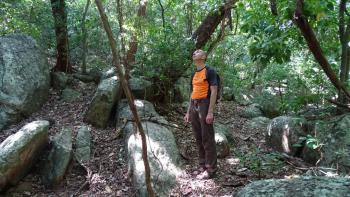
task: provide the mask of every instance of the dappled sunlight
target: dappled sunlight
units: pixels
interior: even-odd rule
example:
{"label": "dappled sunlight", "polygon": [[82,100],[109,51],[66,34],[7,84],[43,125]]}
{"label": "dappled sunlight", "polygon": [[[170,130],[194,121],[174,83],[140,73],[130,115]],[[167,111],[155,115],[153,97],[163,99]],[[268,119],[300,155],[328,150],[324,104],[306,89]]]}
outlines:
{"label": "dappled sunlight", "polygon": [[140,107],[140,108],[145,106],[143,101],[141,100],[135,100],[134,103],[136,106],[136,107]]}
{"label": "dappled sunlight", "polygon": [[[161,174],[165,173],[171,176],[177,177],[184,172],[175,164],[180,161],[173,161],[167,152],[167,148],[160,142],[154,140],[146,134],[147,140],[148,158],[154,158],[154,160],[150,161],[151,173],[153,177],[159,174],[155,175],[153,170],[156,168],[160,168]],[[142,158],[142,145],[141,136],[138,134],[132,134],[128,140],[128,144],[129,150],[141,150],[139,151],[133,151],[133,159],[135,163],[135,169],[136,173],[143,173],[145,169],[144,164]],[[177,156],[178,157],[180,153],[176,152]],[[157,155],[156,157],[155,159],[155,155]]]}
{"label": "dappled sunlight", "polygon": [[12,147],[16,142],[19,142],[23,136],[24,133],[29,133],[35,130],[40,126],[39,123],[40,122],[34,121],[24,126],[21,130],[10,136],[4,141],[1,144],[0,148],[3,150],[4,150],[8,147]]}
{"label": "dappled sunlight", "polygon": [[229,158],[225,159],[226,163],[230,165],[239,165],[240,161],[240,159],[238,158]]}
{"label": "dappled sunlight", "polygon": [[289,145],[288,136],[289,138],[289,125],[287,124],[283,126],[282,142],[282,147],[284,152],[289,153],[291,152]]}
{"label": "dappled sunlight", "polygon": [[114,76],[110,78],[114,80],[117,81],[119,79],[118,76]]}

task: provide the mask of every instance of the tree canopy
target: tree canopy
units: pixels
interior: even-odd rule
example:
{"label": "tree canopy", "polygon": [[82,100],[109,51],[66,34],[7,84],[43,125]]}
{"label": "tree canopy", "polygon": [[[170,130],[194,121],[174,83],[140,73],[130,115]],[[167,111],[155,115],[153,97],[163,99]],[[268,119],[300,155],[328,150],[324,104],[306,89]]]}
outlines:
{"label": "tree canopy", "polygon": [[[267,0],[221,1],[166,0],[148,1],[123,1],[104,0],[105,10],[110,22],[112,30],[122,54],[130,59],[124,65],[131,61],[129,55],[135,55],[131,65],[127,65],[131,75],[144,77],[158,84],[158,94],[170,100],[173,85],[179,77],[188,75],[187,71],[191,69],[191,52],[196,48],[201,48],[209,52],[208,64],[213,65],[223,77],[225,86],[233,88],[237,91],[243,91],[258,88],[279,94],[281,100],[280,107],[287,111],[296,110],[307,104],[321,105],[327,103],[326,99],[343,98],[336,101],[346,105],[349,101],[349,66],[349,52],[350,17],[348,13],[349,4],[345,1],[327,0],[321,1],[311,0],[307,1]],[[87,52],[86,57],[87,69],[96,68],[101,69],[112,66],[112,58],[107,37],[103,29],[96,5],[92,2],[84,0],[64,0],[67,17],[67,30],[69,41],[69,60],[76,72],[83,70],[83,51]],[[16,2],[5,0],[0,3],[0,35],[15,33],[29,34],[37,40],[51,59],[56,59],[56,47],[55,24],[50,2],[46,1],[21,0]],[[200,41],[198,35],[202,33],[206,40]],[[277,93],[275,87],[280,87]]]}

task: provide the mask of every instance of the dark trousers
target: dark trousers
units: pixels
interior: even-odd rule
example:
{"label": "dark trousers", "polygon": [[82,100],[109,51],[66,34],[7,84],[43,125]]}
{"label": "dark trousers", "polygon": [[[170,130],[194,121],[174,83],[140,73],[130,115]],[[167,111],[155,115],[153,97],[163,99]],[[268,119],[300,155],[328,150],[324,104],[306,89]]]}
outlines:
{"label": "dark trousers", "polygon": [[204,99],[206,100],[192,101],[191,102],[190,117],[192,126],[192,130],[194,134],[196,141],[197,146],[199,153],[199,164],[203,167],[207,168],[208,172],[215,172],[217,165],[217,158],[215,138],[215,134],[213,124],[206,124],[206,117],[208,112],[209,104],[209,99]]}

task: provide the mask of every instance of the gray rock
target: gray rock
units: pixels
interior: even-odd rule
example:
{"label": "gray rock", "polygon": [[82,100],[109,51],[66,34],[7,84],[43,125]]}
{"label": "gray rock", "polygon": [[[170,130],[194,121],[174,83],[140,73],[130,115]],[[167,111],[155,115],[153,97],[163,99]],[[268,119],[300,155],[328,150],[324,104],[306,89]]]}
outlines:
{"label": "gray rock", "polygon": [[270,196],[283,197],[295,197],[293,196],[304,197],[314,196],[321,197],[326,197],[330,196],[337,197],[341,197],[350,196],[350,178],[341,178],[319,177],[299,177],[301,178],[289,179],[273,179],[257,181],[249,184],[237,193],[236,197],[266,197]]}
{"label": "gray rock", "polygon": [[129,79],[129,85],[133,95],[135,99],[144,99],[148,100],[151,99],[154,93],[152,83],[146,80],[139,78],[133,78]]}
{"label": "gray rock", "polygon": [[266,144],[270,147],[277,151],[283,152],[293,156],[300,151],[300,147],[292,146],[300,142],[300,137],[304,137],[307,135],[306,124],[307,124],[305,119],[296,117],[280,116],[272,120],[268,126],[267,130],[266,139]]}
{"label": "gray rock", "polygon": [[59,184],[63,179],[72,157],[72,133],[71,129],[65,128],[55,136],[52,143],[52,148],[45,163],[43,167],[42,176],[42,180],[45,185],[51,186]]}
{"label": "gray rock", "polygon": [[[155,117],[159,117],[159,115],[155,110],[153,104],[148,101],[136,99],[134,101],[138,114],[141,119],[149,119]],[[122,120],[125,119],[129,120],[133,120],[134,118],[132,113],[129,107],[129,105],[126,99],[124,99],[119,102],[118,110],[118,114],[117,117]]]}
{"label": "gray rock", "polygon": [[76,139],[76,146],[75,157],[79,163],[85,163],[89,161],[90,160],[91,150],[91,134],[90,132],[91,130],[92,129],[86,126],[82,126],[78,131],[78,133]]}
{"label": "gray rock", "polygon": [[321,160],[319,165],[331,167],[336,168],[343,172],[350,172],[350,149],[349,151],[350,143],[350,113],[339,116],[333,118],[333,119],[326,121],[317,121],[315,127],[315,133],[317,133],[316,137],[319,142],[323,144],[322,149],[323,155],[323,159]]}
{"label": "gray rock", "polygon": [[246,123],[247,128],[253,129],[257,129],[266,131],[267,127],[271,120],[271,119],[265,117],[259,116],[261,117],[256,117],[250,120]]}
{"label": "gray rock", "polygon": [[90,69],[87,72],[87,74],[93,78],[94,78],[94,81],[99,82],[103,80],[102,78],[103,72],[101,71],[102,70],[96,67],[94,67]]}
{"label": "gray rock", "polygon": [[219,123],[214,123],[215,137],[216,144],[217,156],[219,158],[223,158],[229,155],[230,151],[229,143],[227,138],[229,138],[226,136],[231,136],[229,128]]}
{"label": "gray rock", "polygon": [[[152,122],[147,121],[142,123],[144,129],[146,134],[147,140],[148,159],[150,164],[152,181],[155,192],[158,196],[168,196],[170,192],[176,185],[176,177],[182,172],[179,166],[180,164],[180,155],[172,132],[165,127]],[[145,184],[145,175],[144,164],[142,158],[142,148],[141,137],[137,134],[132,134],[135,132],[133,123],[129,122],[124,129],[124,134],[127,146],[128,154],[128,163],[132,176],[134,188],[136,188],[139,196],[147,196],[147,192]]]}
{"label": "gray rock", "polygon": [[277,96],[273,95],[266,91],[264,91],[254,98],[255,103],[259,104],[259,107],[262,112],[263,112],[263,116],[270,118],[273,118],[277,117],[281,115],[280,106],[281,106],[281,102],[279,98]]}
{"label": "gray rock", "polygon": [[119,89],[119,81],[117,77],[116,76],[101,81],[93,98],[85,115],[85,121],[97,127],[102,127],[102,128],[106,127],[114,106],[115,106],[118,101],[117,100],[117,96]]}
{"label": "gray rock", "polygon": [[259,107],[259,105],[255,104],[251,104],[253,105],[250,105],[242,111],[241,116],[245,118],[253,118],[261,116],[263,116],[262,112]]}
{"label": "gray rock", "polygon": [[51,79],[53,88],[60,90],[66,88],[66,87],[71,81],[71,80],[66,73],[62,72],[54,72],[52,73],[51,74]]}
{"label": "gray rock", "polygon": [[114,76],[118,76],[117,73],[117,71],[115,67],[111,67],[107,69],[106,68],[103,72],[102,70],[102,74],[101,79],[104,80],[102,79],[107,79]]}
{"label": "gray rock", "polygon": [[17,184],[28,172],[42,151],[48,143],[48,135],[49,121],[35,121],[28,124],[23,127],[16,133],[10,136],[6,139],[0,145],[0,192],[8,186]]}
{"label": "gray rock", "polygon": [[190,97],[190,78],[181,77],[181,78],[177,79],[179,80],[175,83],[174,90],[174,97],[175,102],[182,103],[180,102],[188,101]]}
{"label": "gray rock", "polygon": [[50,85],[50,81],[49,66],[45,57],[35,41],[35,40],[27,36],[21,35],[12,35],[8,36],[0,37],[0,131],[6,126],[17,122],[36,111],[45,103],[48,97]]}
{"label": "gray rock", "polygon": [[[161,124],[168,124],[164,118],[158,115],[153,106],[150,102],[142,100],[135,100],[135,104],[140,115],[147,140],[148,157],[151,169],[151,175],[155,193],[159,196],[168,196],[171,189],[175,187],[176,183],[176,178],[182,171],[180,167],[180,159],[181,159],[174,136],[171,130]],[[147,196],[147,192],[145,184],[145,175],[144,166],[142,158],[142,143],[139,134],[135,134],[135,129],[133,121],[127,121],[133,119],[133,117],[126,100],[122,100],[119,105],[119,119],[126,120],[127,122],[123,130],[124,135],[127,146],[129,171],[132,175],[134,187],[137,188],[138,196]]]}
{"label": "gray rock", "polygon": [[81,95],[81,93],[75,90],[69,88],[65,88],[62,92],[62,95],[61,96],[63,101],[70,102],[72,102],[78,99]]}

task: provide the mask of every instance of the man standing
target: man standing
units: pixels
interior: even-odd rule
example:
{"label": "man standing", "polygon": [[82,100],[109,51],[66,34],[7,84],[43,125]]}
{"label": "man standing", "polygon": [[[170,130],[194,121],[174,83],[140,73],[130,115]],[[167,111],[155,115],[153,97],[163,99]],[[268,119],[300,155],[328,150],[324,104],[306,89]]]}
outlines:
{"label": "man standing", "polygon": [[202,50],[195,50],[192,57],[197,69],[191,79],[191,90],[190,103],[186,114],[184,118],[185,123],[191,121],[193,131],[199,153],[199,162],[201,175],[200,173],[196,178],[203,179],[213,178],[217,170],[217,158],[215,138],[215,134],[213,126],[214,117],[213,114],[217,98],[218,82],[217,75],[215,70],[205,65],[207,54]]}

